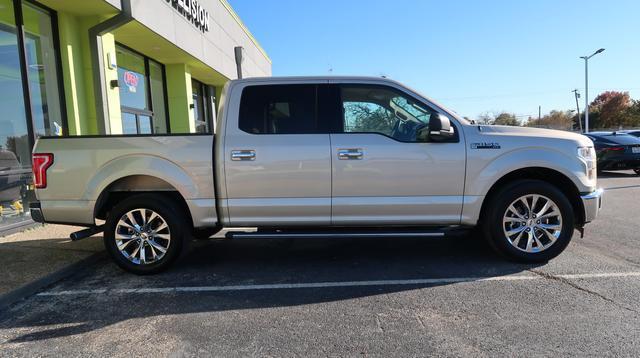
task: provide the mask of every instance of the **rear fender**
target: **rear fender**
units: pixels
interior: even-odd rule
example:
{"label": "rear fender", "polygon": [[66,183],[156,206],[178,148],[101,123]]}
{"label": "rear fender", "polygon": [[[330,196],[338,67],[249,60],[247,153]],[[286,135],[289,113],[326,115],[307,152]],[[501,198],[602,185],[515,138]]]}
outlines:
{"label": "rear fender", "polygon": [[149,155],[143,155],[137,154],[124,156],[105,163],[90,180],[87,185],[86,190],[83,197],[89,200],[96,200],[100,195],[109,185],[122,178],[138,175],[144,175],[160,179],[168,183],[180,193],[185,200],[196,198],[201,194],[203,190],[197,187],[192,178],[184,170],[174,163],[162,158]]}

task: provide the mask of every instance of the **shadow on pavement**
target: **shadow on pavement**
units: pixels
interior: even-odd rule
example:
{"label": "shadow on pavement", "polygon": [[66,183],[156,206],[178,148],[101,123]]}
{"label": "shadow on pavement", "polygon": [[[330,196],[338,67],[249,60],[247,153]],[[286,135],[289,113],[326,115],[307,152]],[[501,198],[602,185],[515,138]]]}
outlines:
{"label": "shadow on pavement", "polygon": [[[396,280],[463,277],[479,278],[514,274],[530,269],[535,266],[511,263],[493,254],[480,239],[466,237],[445,239],[384,239],[274,240],[236,241],[218,240],[194,242],[191,250],[167,272],[154,276],[140,277],[125,273],[106,261],[91,269],[78,273],[50,290],[66,290],[235,285],[376,280]],[[122,294],[114,293],[66,296],[35,296],[5,312],[0,324],[0,329],[17,331],[21,334],[11,338],[9,342],[24,342],[76,335],[96,330],[131,319],[159,316],[206,313],[213,312],[308,305],[418,289],[427,289],[444,284],[426,285],[323,288],[146,294]]]}
{"label": "shadow on pavement", "polygon": [[639,177],[635,172],[626,170],[628,171],[605,171],[598,173],[598,178],[630,178]]}

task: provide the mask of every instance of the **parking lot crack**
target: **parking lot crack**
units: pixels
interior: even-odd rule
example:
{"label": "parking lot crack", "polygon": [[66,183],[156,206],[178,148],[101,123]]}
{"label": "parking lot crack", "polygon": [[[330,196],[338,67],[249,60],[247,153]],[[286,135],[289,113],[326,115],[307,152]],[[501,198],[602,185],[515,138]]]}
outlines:
{"label": "parking lot crack", "polygon": [[636,314],[639,314],[640,312],[634,309],[621,304],[612,299],[601,294],[597,292],[583,287],[573,282],[566,278],[557,276],[552,274],[536,270],[531,269],[526,271],[528,271],[543,278],[560,282],[569,286],[577,290],[587,294],[595,296],[605,301],[613,304],[618,307]]}
{"label": "parking lot crack", "polygon": [[377,328],[378,332],[383,333],[385,333],[385,331],[381,323],[379,315],[376,314],[375,317]]}

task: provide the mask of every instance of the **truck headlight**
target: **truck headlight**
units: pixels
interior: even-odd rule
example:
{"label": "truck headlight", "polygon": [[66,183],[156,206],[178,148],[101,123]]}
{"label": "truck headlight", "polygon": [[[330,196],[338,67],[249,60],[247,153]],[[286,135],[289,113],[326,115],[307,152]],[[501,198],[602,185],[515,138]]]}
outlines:
{"label": "truck headlight", "polygon": [[578,157],[583,160],[586,165],[586,174],[589,180],[594,180],[597,175],[597,162],[596,153],[594,147],[578,147]]}

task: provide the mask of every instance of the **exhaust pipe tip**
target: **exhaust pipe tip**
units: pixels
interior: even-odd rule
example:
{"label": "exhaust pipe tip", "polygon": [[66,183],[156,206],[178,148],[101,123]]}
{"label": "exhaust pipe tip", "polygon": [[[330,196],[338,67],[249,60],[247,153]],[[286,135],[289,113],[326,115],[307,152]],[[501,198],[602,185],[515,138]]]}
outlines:
{"label": "exhaust pipe tip", "polygon": [[76,241],[88,238],[96,234],[100,233],[104,231],[104,225],[99,225],[101,226],[93,226],[70,234],[70,238],[72,241]]}

